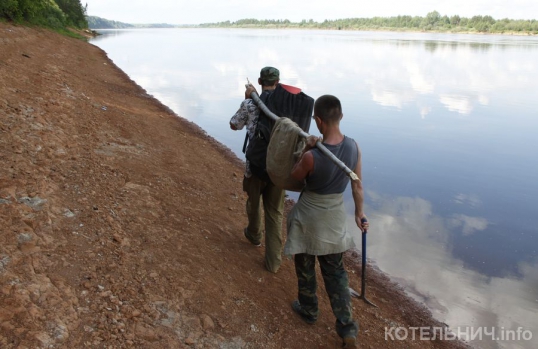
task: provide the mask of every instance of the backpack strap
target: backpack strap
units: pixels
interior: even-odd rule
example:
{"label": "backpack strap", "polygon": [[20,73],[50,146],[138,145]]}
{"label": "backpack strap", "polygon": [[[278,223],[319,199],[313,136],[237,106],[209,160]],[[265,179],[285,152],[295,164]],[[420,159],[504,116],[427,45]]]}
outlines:
{"label": "backpack strap", "polygon": [[247,146],[248,140],[248,133],[246,133],[244,143],[242,150],[242,151],[245,155]]}

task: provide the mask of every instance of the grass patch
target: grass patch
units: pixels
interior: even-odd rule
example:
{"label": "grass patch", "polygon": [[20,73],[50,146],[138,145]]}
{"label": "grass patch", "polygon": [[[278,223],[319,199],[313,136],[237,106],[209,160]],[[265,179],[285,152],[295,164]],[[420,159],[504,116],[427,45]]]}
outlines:
{"label": "grass patch", "polygon": [[70,30],[71,29],[65,28],[60,28],[56,29],[51,29],[58,33],[66,36],[82,40],[87,41],[87,38],[82,35]]}

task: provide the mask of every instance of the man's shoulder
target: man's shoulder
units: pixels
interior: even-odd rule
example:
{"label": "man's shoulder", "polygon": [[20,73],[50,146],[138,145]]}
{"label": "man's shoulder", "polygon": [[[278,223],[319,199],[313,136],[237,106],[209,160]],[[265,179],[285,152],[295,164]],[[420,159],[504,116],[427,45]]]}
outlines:
{"label": "man's shoulder", "polygon": [[348,141],[346,142],[351,142],[356,143],[356,142],[353,138],[346,135],[344,135],[344,140]]}
{"label": "man's shoulder", "polygon": [[257,108],[253,102],[249,99],[244,99],[241,103],[239,108],[234,115],[230,118],[230,124],[235,127],[239,130],[243,128],[245,124],[246,124],[251,120],[257,118],[256,113],[257,115]]}
{"label": "man's shoulder", "polygon": [[243,107],[248,106],[255,103],[254,102],[252,99],[251,99],[245,99],[241,102],[240,107]]}
{"label": "man's shoulder", "polygon": [[348,136],[344,135],[344,139],[345,145],[346,145],[355,149],[358,149],[358,143],[352,138]]}
{"label": "man's shoulder", "polygon": [[252,99],[246,99],[242,101],[238,110],[235,115],[231,118],[233,119],[238,117],[242,117],[246,118],[249,114],[257,114],[259,110],[259,109],[255,103]]}

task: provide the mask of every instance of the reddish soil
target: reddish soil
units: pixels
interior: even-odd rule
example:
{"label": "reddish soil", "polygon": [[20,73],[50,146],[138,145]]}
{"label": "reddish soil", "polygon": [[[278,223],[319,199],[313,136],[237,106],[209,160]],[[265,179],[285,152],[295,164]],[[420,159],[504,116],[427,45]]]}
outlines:
{"label": "reddish soil", "polygon": [[[292,261],[286,259],[277,275],[267,272],[262,264],[264,250],[248,243],[241,234],[246,221],[241,181],[244,164],[237,157],[195,125],[177,116],[132,81],[108,59],[105,53],[93,45],[45,30],[0,23],[0,328],[0,348],[339,348],[341,343],[334,330],[334,320],[323,286],[319,287],[321,316],[315,326],[306,325],[292,312],[290,304],[296,297],[296,280]],[[381,307],[375,308],[353,299],[354,313],[361,326],[359,348],[463,348],[464,344],[454,341],[385,341],[385,326],[440,326],[425,309],[409,299],[399,287],[378,271],[369,268],[368,290],[371,300]],[[353,288],[359,289],[359,269],[356,252],[350,252],[347,261]]]}

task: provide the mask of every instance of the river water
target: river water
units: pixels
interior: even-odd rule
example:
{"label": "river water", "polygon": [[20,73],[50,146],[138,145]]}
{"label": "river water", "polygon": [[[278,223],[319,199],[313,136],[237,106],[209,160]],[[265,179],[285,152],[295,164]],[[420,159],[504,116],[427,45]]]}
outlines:
{"label": "river water", "polygon": [[[366,194],[366,210],[371,226],[368,236],[368,255],[378,267],[402,285],[411,296],[427,305],[438,319],[445,322],[464,339],[476,334],[471,343],[475,348],[538,348],[538,146],[538,37],[376,32],[216,29],[139,29],[106,31],[91,42],[105,50],[111,59],[135,81],[179,115],[194,122],[241,157],[244,133],[231,131],[227,123],[242,101],[247,76],[254,83],[262,66],[271,65],[280,69],[282,83],[300,87],[313,98],[332,93],[341,99],[344,115],[341,126],[344,133],[358,141],[363,154],[363,178]],[[351,195],[347,192],[348,210],[352,213]],[[318,134],[314,122],[310,133]]]}

